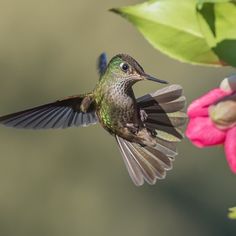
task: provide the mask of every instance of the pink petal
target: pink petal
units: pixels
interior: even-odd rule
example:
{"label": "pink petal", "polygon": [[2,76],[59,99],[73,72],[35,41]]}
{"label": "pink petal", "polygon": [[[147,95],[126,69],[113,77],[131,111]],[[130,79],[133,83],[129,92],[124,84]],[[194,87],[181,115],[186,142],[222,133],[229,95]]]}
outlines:
{"label": "pink petal", "polygon": [[192,142],[195,146],[200,147],[212,146],[214,145],[223,144],[226,136],[226,131],[220,130],[215,127],[211,120],[207,117],[198,117],[194,118],[191,118],[186,131],[186,135]]}
{"label": "pink petal", "polygon": [[208,116],[208,107],[213,104],[220,99],[232,93],[233,92],[227,91],[225,91],[218,88],[212,90],[211,91],[199,98],[193,101],[188,108],[187,113],[189,117],[194,118],[192,117],[203,116]]}
{"label": "pink petal", "polygon": [[225,151],[227,160],[230,167],[233,173],[234,172],[236,175],[236,126],[228,130],[225,142]]}

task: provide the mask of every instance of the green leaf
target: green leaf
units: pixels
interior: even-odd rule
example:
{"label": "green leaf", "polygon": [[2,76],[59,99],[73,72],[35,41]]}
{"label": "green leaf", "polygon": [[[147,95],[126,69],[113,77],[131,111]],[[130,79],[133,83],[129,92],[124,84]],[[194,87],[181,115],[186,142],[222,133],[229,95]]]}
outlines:
{"label": "green leaf", "polygon": [[197,64],[203,64],[220,65],[221,63],[214,51],[210,48],[203,35],[199,26],[196,14],[196,0],[180,1],[182,0],[155,0],[132,6],[113,9],[111,10],[123,16],[136,26],[137,28],[150,43],[157,49],[173,58],[186,62]]}
{"label": "green leaf", "polygon": [[228,0],[227,1],[219,0],[212,1],[208,0],[209,1],[202,1],[201,9],[198,6],[198,19],[203,33],[206,39],[208,44],[223,63],[231,65],[236,67],[236,7],[236,2]]}
{"label": "green leaf", "polygon": [[230,219],[236,219],[236,207],[231,207],[233,208],[229,208],[230,213],[229,211],[228,216]]}
{"label": "green leaf", "polygon": [[231,0],[199,0],[197,1],[198,9],[201,9],[204,3],[221,3],[228,2]]}

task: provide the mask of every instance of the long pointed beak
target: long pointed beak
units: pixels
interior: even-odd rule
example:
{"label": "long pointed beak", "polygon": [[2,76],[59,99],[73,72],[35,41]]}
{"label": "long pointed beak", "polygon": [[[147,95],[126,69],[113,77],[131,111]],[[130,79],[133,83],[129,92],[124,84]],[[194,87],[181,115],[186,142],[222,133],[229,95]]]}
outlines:
{"label": "long pointed beak", "polygon": [[168,82],[166,81],[155,78],[147,74],[145,74],[144,77],[144,79],[156,82],[166,84],[168,84]]}

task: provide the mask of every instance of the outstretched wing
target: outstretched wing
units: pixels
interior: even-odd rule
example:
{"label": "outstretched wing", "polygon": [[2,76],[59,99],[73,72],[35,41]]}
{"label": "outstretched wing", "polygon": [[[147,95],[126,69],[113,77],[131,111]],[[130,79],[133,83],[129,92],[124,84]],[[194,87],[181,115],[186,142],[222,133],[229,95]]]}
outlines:
{"label": "outstretched wing", "polygon": [[107,65],[107,57],[105,53],[103,53],[99,56],[97,64],[98,71],[101,77],[103,75],[106,69]]}
{"label": "outstretched wing", "polygon": [[22,111],[0,117],[0,123],[6,126],[18,128],[33,129],[63,128],[74,126],[85,126],[97,123],[97,117],[95,111],[95,106],[93,101],[90,101],[88,108],[86,112],[82,112],[80,107],[83,100],[87,96],[81,95],[70,97],[65,99],[61,100]]}
{"label": "outstretched wing", "polygon": [[145,181],[150,184],[155,184],[157,179],[164,179],[166,175],[166,172],[172,168],[172,162],[177,154],[176,143],[180,141],[183,137],[181,129],[188,119],[183,109],[185,105],[185,98],[182,94],[182,87],[179,85],[171,85],[153,93],[145,95],[137,99],[137,103],[140,110],[140,115],[144,125],[152,134],[156,136],[157,145],[154,147],[142,146],[136,143],[130,142],[120,137],[116,136],[116,138],[129,174],[134,183],[138,186],[142,185]]}
{"label": "outstretched wing", "polygon": [[138,105],[141,111],[141,115],[144,117],[143,122],[146,128],[150,130],[155,134],[157,138],[169,142],[179,142],[183,137],[182,129],[184,125],[187,121],[187,116],[183,109],[185,107],[186,99],[182,94],[183,90],[180,85],[171,85],[153,93],[145,95],[137,99]]}

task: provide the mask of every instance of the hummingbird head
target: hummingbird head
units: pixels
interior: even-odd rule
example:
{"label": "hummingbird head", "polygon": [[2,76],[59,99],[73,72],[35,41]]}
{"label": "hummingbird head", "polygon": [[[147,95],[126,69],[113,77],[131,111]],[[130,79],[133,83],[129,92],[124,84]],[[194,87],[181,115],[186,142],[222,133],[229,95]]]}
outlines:
{"label": "hummingbird head", "polygon": [[163,80],[160,80],[149,75],[145,73],[143,69],[139,63],[134,59],[130,56],[126,54],[118,54],[111,59],[107,67],[106,72],[110,75],[109,77],[114,79],[118,82],[121,82],[131,86],[135,83],[142,80],[148,80],[156,82],[161,83],[167,84],[167,82]]}

